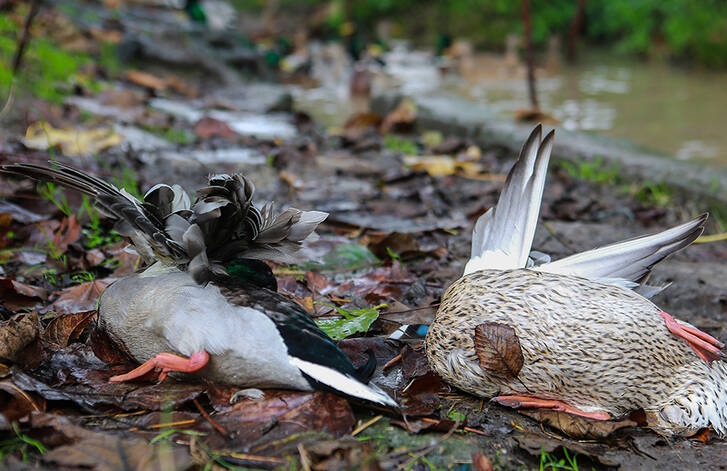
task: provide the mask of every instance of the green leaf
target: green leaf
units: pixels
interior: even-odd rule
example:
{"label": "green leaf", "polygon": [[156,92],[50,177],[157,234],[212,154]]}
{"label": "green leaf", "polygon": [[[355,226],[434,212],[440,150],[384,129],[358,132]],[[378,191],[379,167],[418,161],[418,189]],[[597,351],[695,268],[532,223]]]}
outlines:
{"label": "green leaf", "polygon": [[363,268],[378,265],[380,261],[367,247],[354,243],[347,243],[336,246],[334,250],[327,254],[323,259],[323,264],[314,263],[304,264],[300,265],[301,269],[315,271],[351,271]]}
{"label": "green leaf", "polygon": [[374,308],[347,310],[336,306],[332,306],[343,317],[339,319],[317,319],[316,322],[319,327],[334,340],[340,340],[357,333],[363,333],[367,332],[372,324],[379,316],[379,309],[384,305],[379,305]]}

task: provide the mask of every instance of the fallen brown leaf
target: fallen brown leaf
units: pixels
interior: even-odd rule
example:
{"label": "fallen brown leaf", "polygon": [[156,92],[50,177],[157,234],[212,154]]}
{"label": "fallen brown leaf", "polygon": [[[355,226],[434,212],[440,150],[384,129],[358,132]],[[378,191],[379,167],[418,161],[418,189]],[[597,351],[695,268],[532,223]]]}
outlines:
{"label": "fallen brown leaf", "polygon": [[79,240],[82,232],[82,226],[74,215],[71,216],[62,218],[59,223],[55,220],[43,221],[37,224],[41,237],[41,244],[50,246],[50,250],[55,258],[66,253],[69,245]]}
{"label": "fallen brown leaf", "polygon": [[99,296],[109,284],[109,281],[99,280],[94,280],[63,289],[60,293],[59,297],[53,302],[49,308],[63,314],[90,311],[95,309]]}
{"label": "fallen brown leaf", "polygon": [[371,443],[348,439],[346,440],[330,440],[313,443],[302,443],[298,449],[304,469],[308,469],[324,471],[335,471],[345,469],[355,469],[363,471],[378,471],[382,469],[376,458],[376,450]]}
{"label": "fallen brown leaf", "polygon": [[261,399],[243,399],[233,405],[229,404],[230,397],[240,388],[212,385],[206,390],[213,408],[218,412],[213,416],[216,423],[234,436],[237,443],[257,443],[256,447],[245,450],[254,453],[279,455],[285,450],[274,445],[277,440],[281,440],[285,445],[294,447],[296,443],[288,443],[290,436],[298,436],[300,440],[304,440],[307,434],[315,433],[330,437],[340,437],[351,432],[355,423],[353,413],[347,400],[337,395],[323,391],[307,392],[275,390],[264,390],[265,396]]}
{"label": "fallen brown leaf", "polygon": [[30,125],[26,131],[26,135],[22,140],[25,146],[32,149],[44,150],[58,146],[64,155],[71,156],[94,154],[119,144],[123,141],[123,136],[108,128],[99,128],[84,130],[68,128],[64,129],[57,129],[47,123],[37,122]]}
{"label": "fallen brown leaf", "polygon": [[493,471],[493,466],[491,461],[486,455],[479,453],[473,453],[472,456],[473,471]]}
{"label": "fallen brown leaf", "polygon": [[61,348],[65,347],[72,341],[76,340],[87,326],[96,319],[96,310],[89,311],[81,312],[57,316],[50,321],[44,330],[42,336],[44,340]]}
{"label": "fallen brown leaf", "polygon": [[199,138],[204,140],[214,137],[220,137],[226,139],[234,138],[238,136],[238,134],[224,122],[210,117],[204,117],[197,122],[194,126],[194,132]]}
{"label": "fallen brown leaf", "polygon": [[34,312],[29,314],[19,314],[8,320],[0,323],[0,358],[12,361],[16,360],[19,353],[38,337],[39,329],[39,321],[37,313]]}
{"label": "fallen brown leaf", "polygon": [[140,383],[113,383],[107,382],[110,376],[127,372],[135,366],[133,364],[107,365],[94,356],[89,346],[76,343],[66,348],[49,352],[49,358],[31,372],[26,373],[14,367],[11,382],[27,392],[34,392],[49,401],[72,401],[83,407],[96,407],[100,405],[112,405],[124,410],[158,410],[164,406],[178,407],[195,399],[204,391],[206,385],[190,381],[184,382],[169,379],[160,384]]}
{"label": "fallen brown leaf", "polygon": [[577,416],[560,411],[540,409],[532,410],[520,410],[519,412],[536,420],[539,422],[552,427],[560,431],[570,437],[580,439],[602,439],[608,436],[617,430],[629,427],[634,427],[638,425],[636,422],[627,418],[620,420],[598,420]]}
{"label": "fallen brown leaf", "polygon": [[38,287],[19,282],[9,277],[0,277],[0,302],[7,308],[12,311],[17,311],[24,308],[28,308],[36,306],[40,300],[46,300],[48,296],[47,291],[43,288]]}
{"label": "fallen brown leaf", "polygon": [[9,421],[16,421],[27,416],[34,411],[44,411],[46,406],[45,400],[35,396],[19,388],[9,380],[0,381],[0,389],[11,396],[13,400],[7,401],[0,401],[4,406],[1,414]]}
{"label": "fallen brown leaf", "polygon": [[419,244],[412,234],[396,232],[389,233],[381,232],[368,232],[361,241],[378,257],[382,259],[389,258],[392,252],[401,256],[405,256],[408,254],[420,252]]}
{"label": "fallen brown leaf", "polygon": [[104,470],[119,470],[136,469],[140,470],[187,469],[191,464],[191,458],[186,448],[176,447],[161,447],[150,444],[145,440],[133,438],[129,439],[109,434],[97,433],[92,436],[82,439],[75,443],[58,447],[42,455],[42,462],[50,465],[66,468]]}
{"label": "fallen brown leaf", "polygon": [[504,380],[513,379],[517,377],[524,363],[522,351],[519,340],[513,328],[509,325],[493,322],[488,322],[475,326],[474,345],[479,361],[480,366],[493,376]]}
{"label": "fallen brown leaf", "polygon": [[381,132],[385,134],[391,132],[408,132],[412,129],[417,113],[417,108],[415,103],[411,99],[405,98],[385,117],[381,125]]}

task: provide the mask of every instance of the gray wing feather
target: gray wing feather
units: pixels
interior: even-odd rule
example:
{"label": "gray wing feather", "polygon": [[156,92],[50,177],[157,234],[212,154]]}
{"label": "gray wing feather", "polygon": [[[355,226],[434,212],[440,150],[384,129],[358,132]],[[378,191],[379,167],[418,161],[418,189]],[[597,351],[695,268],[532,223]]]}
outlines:
{"label": "gray wing feather", "polygon": [[[559,274],[573,275],[595,280],[606,280],[611,283],[625,284],[622,282],[642,283],[648,276],[654,266],[665,258],[692,243],[703,231],[708,215],[706,213],[688,222],[656,234],[639,237],[572,255],[557,261],[544,264],[533,268],[538,271]],[[643,295],[653,295],[661,289],[642,285],[639,292]]]}
{"label": "gray wing feather", "polygon": [[530,135],[523,146],[518,159],[508,176],[496,206],[480,217],[476,224],[473,234],[472,257],[465,268],[465,274],[484,269],[505,269],[525,267],[533,240],[541,203],[547,168],[552,147],[554,132],[549,133],[542,139],[542,128],[539,124]]}

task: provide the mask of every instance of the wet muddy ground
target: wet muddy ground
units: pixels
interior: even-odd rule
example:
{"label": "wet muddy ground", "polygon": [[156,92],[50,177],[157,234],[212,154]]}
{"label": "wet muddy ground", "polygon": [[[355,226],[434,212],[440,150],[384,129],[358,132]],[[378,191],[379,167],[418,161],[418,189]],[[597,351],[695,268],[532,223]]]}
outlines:
{"label": "wet muddy ground", "polygon": [[[99,96],[74,100],[47,119],[56,126],[79,122],[81,111],[95,115],[93,123],[115,126],[126,142],[81,158],[60,150],[34,150],[21,142],[22,118],[5,128],[0,163],[64,161],[115,182],[146,189],[158,182],[179,183],[191,192],[204,185],[210,173],[243,172],[256,183],[256,202],[276,201],[280,207],[324,210],[331,214],[296,265],[274,267],[282,293],[298,301],[315,319],[340,319],[335,308],[380,310],[371,327],[339,342],[355,363],[363,363],[370,348],[380,365],[372,379],[403,402],[406,418],[322,392],[268,391],[263,399],[246,399],[230,405],[233,388],[200,383],[192,378],[154,383],[110,384],[107,379],[131,366],[94,328],[96,298],[105,285],[138,268],[138,260],[123,250],[125,243],[109,233],[110,221],[94,219],[77,194],[58,192],[39,197],[34,183],[0,176],[0,283],[4,363],[0,367],[0,422],[2,465],[8,469],[477,469],[588,469],[726,469],[727,444],[708,433],[689,438],[664,438],[645,428],[638,414],[618,423],[596,423],[556,414],[520,413],[461,393],[446,385],[429,370],[418,340],[394,341],[387,336],[401,324],[430,322],[444,288],[459,276],[469,255],[471,226],[476,217],[494,204],[516,155],[509,149],[419,125],[415,109],[401,108],[385,116],[358,115],[333,135],[304,113],[295,113],[283,90],[266,84],[237,84],[228,89],[202,89],[194,99],[169,89],[149,94],[147,88],[130,81],[112,86]],[[534,248],[557,258],[592,247],[660,230],[703,212],[699,202],[661,187],[640,186],[601,169],[559,164],[557,154],[550,170]],[[727,243],[695,244],[655,268],[652,282],[673,284],[653,300],[663,309],[721,339],[727,338]],[[161,126],[190,137],[177,145],[143,130]],[[717,223],[710,221],[707,233],[720,232]],[[383,368],[400,353],[402,359]]]}

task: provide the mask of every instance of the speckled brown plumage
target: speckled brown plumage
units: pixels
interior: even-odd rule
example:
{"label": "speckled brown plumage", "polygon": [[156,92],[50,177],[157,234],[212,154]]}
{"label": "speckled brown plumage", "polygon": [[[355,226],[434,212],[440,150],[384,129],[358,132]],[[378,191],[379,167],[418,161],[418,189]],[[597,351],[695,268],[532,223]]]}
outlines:
{"label": "speckled brown plumage", "polygon": [[[722,343],[686,323],[673,320],[645,297],[662,289],[643,285],[653,265],[692,242],[701,233],[706,214],[664,232],[615,244],[536,266],[528,257],[538,213],[553,136],[552,132],[542,140],[539,126],[528,139],[504,187],[497,206],[478,219],[473,234],[472,256],[462,277],[448,288],[424,342],[430,366],[450,383],[464,391],[486,398],[513,396],[558,402],[572,412],[599,418],[618,418],[636,409],[644,409],[652,427],[666,434],[685,434],[710,426],[723,438],[727,433],[727,365],[723,360]],[[489,371],[483,368],[483,352],[492,352],[474,344],[476,327],[493,324],[513,328],[524,359],[521,369],[512,371]],[[678,330],[694,331],[699,339],[706,339],[706,350],[699,348],[700,341]]]}
{"label": "speckled brown plumage", "polygon": [[[717,418],[712,424],[720,435],[726,433],[727,418],[725,404],[727,369],[724,362],[718,361],[710,365],[698,358],[685,342],[674,336],[667,330],[656,306],[648,300],[629,290],[574,277],[541,273],[527,269],[479,271],[457,280],[447,291],[427,337],[426,350],[430,362],[445,380],[465,391],[483,397],[526,394],[547,399],[558,399],[585,411],[604,411],[617,418],[640,407],[656,419],[655,427],[667,433],[686,432],[711,425],[706,419],[698,420],[700,406],[694,400],[704,403],[702,417],[708,408]],[[493,321],[504,323],[514,328],[521,342],[525,363],[516,380],[502,380],[489,374],[480,367],[473,346],[474,329],[477,324]]]}

